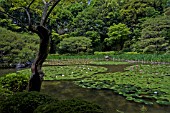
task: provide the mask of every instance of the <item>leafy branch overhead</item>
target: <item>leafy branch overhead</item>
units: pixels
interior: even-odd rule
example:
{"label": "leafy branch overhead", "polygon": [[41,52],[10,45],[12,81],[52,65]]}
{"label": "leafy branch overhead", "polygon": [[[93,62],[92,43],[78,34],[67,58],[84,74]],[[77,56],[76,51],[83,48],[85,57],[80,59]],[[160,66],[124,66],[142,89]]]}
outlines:
{"label": "leafy branch overhead", "polygon": [[[35,25],[46,26],[47,20],[50,14],[53,11],[54,7],[62,0],[49,0],[47,3],[45,0],[39,1],[41,0],[33,0],[30,2],[28,2],[28,0],[23,2],[22,0],[14,0],[16,1],[12,1],[11,4],[9,3],[7,3],[11,5],[8,6],[12,6],[8,11],[1,9],[0,12],[2,14],[4,14],[11,18],[15,20],[18,25],[20,25],[28,30],[34,31],[35,33],[35,28],[34,30]],[[20,10],[22,14],[26,13],[27,17],[27,18],[23,18],[25,19],[18,17],[16,17],[15,13],[13,15],[13,13],[11,14],[10,12],[15,12],[14,11],[19,12]],[[34,16],[38,15],[36,13],[41,13],[39,12],[43,13],[41,15],[41,19],[37,22],[38,21],[33,21],[33,16]],[[35,14],[31,14],[34,12],[35,8],[36,8],[36,9]],[[23,20],[27,19],[25,20],[27,20],[27,22]],[[42,9],[43,7],[43,11]]]}

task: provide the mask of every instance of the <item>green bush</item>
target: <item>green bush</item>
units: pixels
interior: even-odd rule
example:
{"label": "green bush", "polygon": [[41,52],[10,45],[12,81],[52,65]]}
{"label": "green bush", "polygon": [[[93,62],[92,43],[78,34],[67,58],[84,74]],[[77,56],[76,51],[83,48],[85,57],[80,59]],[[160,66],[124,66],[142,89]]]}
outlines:
{"label": "green bush", "polygon": [[0,61],[2,64],[6,63],[7,65],[11,64],[15,64],[21,62],[19,63],[24,63],[33,59],[35,56],[38,49],[38,36],[24,33],[16,33],[6,29],[0,27]]}
{"label": "green bush", "polygon": [[20,92],[26,89],[28,82],[28,77],[20,73],[16,74],[18,73],[12,73],[5,76],[6,77],[1,77],[0,80],[0,84],[2,87],[14,92]]}
{"label": "green bush", "polygon": [[51,97],[47,95],[37,92],[20,92],[18,93],[17,93],[8,97],[8,98],[1,102],[0,107],[0,113],[33,113],[33,112],[38,106],[46,103],[50,103],[56,101],[54,102],[58,101],[58,100]]}
{"label": "green bush", "polygon": [[58,45],[58,53],[61,54],[83,54],[92,52],[91,45],[92,47],[91,40],[89,38],[83,37],[69,37],[71,38],[66,38],[61,41]]}
{"label": "green bush", "polygon": [[13,92],[8,90],[4,88],[3,89],[1,85],[0,84],[0,103],[3,103],[1,101],[4,101],[9,95],[13,94]]}
{"label": "green bush", "polygon": [[103,113],[102,109],[97,105],[96,104],[81,100],[73,99],[71,100],[66,100],[55,103],[48,104],[44,104],[38,107],[37,108],[34,112],[35,113]]}

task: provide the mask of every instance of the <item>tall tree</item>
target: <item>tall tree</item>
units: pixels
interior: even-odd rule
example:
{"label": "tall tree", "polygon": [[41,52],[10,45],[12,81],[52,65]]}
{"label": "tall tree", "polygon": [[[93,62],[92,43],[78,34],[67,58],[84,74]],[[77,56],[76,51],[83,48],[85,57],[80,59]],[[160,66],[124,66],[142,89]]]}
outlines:
{"label": "tall tree", "polygon": [[[61,0],[30,0],[32,1],[26,0],[7,0],[8,5],[11,7],[10,10],[6,10],[2,11],[1,9],[0,13],[3,14],[7,15],[8,17],[13,19],[13,21],[22,27],[34,33],[38,34],[39,38],[40,36],[40,41],[39,50],[35,59],[31,67],[31,70],[32,74],[29,81],[29,91],[40,91],[43,78],[44,74],[42,70],[42,65],[46,58],[48,54],[49,50],[50,34],[51,34],[50,31],[51,31],[48,25],[48,19],[51,13],[55,7]],[[37,18],[36,22],[35,20],[34,22],[35,17],[34,11],[32,11],[32,9],[36,9],[36,12],[37,14],[41,12],[41,18]],[[17,13],[18,16],[17,17],[16,14]],[[10,12],[11,10],[12,12],[12,13]],[[20,14],[18,15],[19,12]],[[20,15],[21,13],[21,16],[19,16]]]}
{"label": "tall tree", "polygon": [[170,16],[159,16],[154,18],[148,18],[142,25],[142,29],[141,36],[138,40],[140,41],[138,41],[132,45],[135,52],[136,51],[147,53],[152,53],[167,52],[167,54],[170,50]]}

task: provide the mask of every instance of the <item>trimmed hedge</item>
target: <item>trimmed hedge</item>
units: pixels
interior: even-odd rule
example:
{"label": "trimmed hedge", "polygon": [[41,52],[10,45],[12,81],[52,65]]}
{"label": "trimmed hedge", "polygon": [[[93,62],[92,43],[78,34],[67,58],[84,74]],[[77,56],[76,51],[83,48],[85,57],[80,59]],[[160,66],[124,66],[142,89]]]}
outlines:
{"label": "trimmed hedge", "polygon": [[0,100],[1,104],[0,105],[0,113],[103,113],[101,107],[93,103],[82,100],[75,99],[58,101],[57,99],[45,94],[37,92],[20,92],[18,93],[17,93],[6,96],[6,98]]}
{"label": "trimmed hedge", "polygon": [[58,100],[47,95],[37,92],[21,92],[17,93],[8,97],[6,98],[8,99],[3,99],[5,100],[1,102],[0,107],[0,113],[33,113],[34,110],[39,106],[46,103],[57,102]]}
{"label": "trimmed hedge", "polygon": [[34,112],[35,113],[103,113],[102,109],[97,105],[96,104],[81,100],[75,99],[71,99],[73,100],[66,100],[55,103],[47,104],[42,105],[38,107],[37,108]]}
{"label": "trimmed hedge", "polygon": [[28,84],[28,79],[29,81],[28,76],[25,76],[22,72],[20,73],[14,73],[8,74],[4,77],[1,77],[0,80],[0,84],[2,87],[14,92],[20,92],[26,89],[26,88]]}
{"label": "trimmed hedge", "polygon": [[0,84],[0,103],[3,103],[1,101],[4,101],[9,95],[13,94],[13,92],[8,90],[4,88],[3,89],[1,85]]}

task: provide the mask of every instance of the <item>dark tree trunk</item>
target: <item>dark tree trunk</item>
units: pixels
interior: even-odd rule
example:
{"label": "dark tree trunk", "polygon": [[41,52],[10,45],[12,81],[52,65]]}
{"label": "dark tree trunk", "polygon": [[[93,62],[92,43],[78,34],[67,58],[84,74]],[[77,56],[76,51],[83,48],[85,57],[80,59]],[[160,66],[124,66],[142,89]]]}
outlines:
{"label": "dark tree trunk", "polygon": [[49,35],[48,29],[42,26],[38,26],[36,29],[37,32],[35,32],[39,35],[40,39],[40,42],[39,51],[31,67],[31,70],[32,74],[30,78],[29,83],[28,91],[40,91],[41,87],[41,84],[43,80],[44,74],[41,68],[42,68],[42,65],[45,60],[46,59],[48,55],[49,49],[50,33]]}

